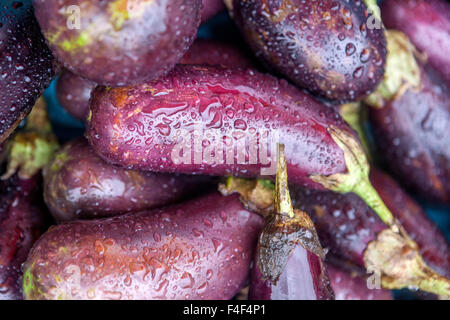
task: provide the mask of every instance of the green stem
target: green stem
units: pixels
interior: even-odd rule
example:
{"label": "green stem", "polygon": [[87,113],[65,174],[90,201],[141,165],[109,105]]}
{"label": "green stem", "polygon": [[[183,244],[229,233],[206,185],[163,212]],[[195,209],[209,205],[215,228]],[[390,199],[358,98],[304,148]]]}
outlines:
{"label": "green stem", "polygon": [[374,210],[374,211],[386,225],[390,226],[394,223],[394,219],[392,214],[382,200],[378,193],[374,188],[369,180],[368,176],[366,179],[362,179],[359,183],[355,185],[352,191],[362,199],[368,206]]}

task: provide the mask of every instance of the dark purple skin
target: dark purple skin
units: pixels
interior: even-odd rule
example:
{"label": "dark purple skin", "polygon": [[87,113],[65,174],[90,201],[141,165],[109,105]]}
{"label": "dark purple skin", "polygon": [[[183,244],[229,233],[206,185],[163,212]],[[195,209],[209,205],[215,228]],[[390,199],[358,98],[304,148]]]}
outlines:
{"label": "dark purple skin", "polygon": [[262,279],[263,275],[256,260],[255,259],[251,273],[251,279],[249,293],[249,300],[329,300],[334,298],[333,293],[330,289],[328,282],[324,278],[328,279],[324,272],[323,265],[320,257],[304,248],[301,244],[297,244],[291,253],[284,269],[275,283],[268,279],[266,280]]}
{"label": "dark purple skin", "polygon": [[[87,136],[95,151],[109,162],[125,167],[149,171],[212,175],[221,176],[234,175],[246,177],[258,177],[262,169],[270,166],[262,161],[250,165],[248,159],[248,143],[238,151],[246,153],[246,164],[238,164],[236,136],[257,132],[261,134],[279,132],[279,143],[284,143],[286,148],[287,168],[290,182],[312,188],[325,189],[322,185],[312,181],[309,176],[313,173],[327,175],[347,172],[343,152],[327,130],[332,126],[353,134],[352,129],[343,121],[334,109],[326,107],[310,96],[284,81],[252,70],[235,69],[207,66],[178,66],[168,76],[137,86],[112,89],[101,87],[94,89],[90,103],[91,112],[87,124]],[[207,157],[196,163],[196,159],[179,162],[172,160],[172,150],[177,146],[191,142],[189,135],[193,132],[195,121],[201,129],[228,137],[234,149],[234,161],[211,162]],[[273,167],[277,162],[264,157]],[[208,138],[203,136],[203,146]],[[271,146],[273,153],[276,146]]]}
{"label": "dark purple skin", "polygon": [[202,2],[201,23],[203,23],[209,20],[215,16],[219,13],[225,10],[225,5],[223,0],[202,0]]}
{"label": "dark purple skin", "polygon": [[220,65],[232,67],[240,67],[245,68],[254,66],[254,64],[249,57],[236,46],[219,41],[199,38],[197,38],[179,63],[182,64],[195,64]]}
{"label": "dark purple skin", "polygon": [[159,207],[179,201],[201,190],[212,181],[209,177],[199,176],[173,175],[141,172],[123,169],[107,163],[95,153],[83,137],[66,144],[61,150],[56,153],[54,159],[44,169],[44,197],[47,205],[55,219],[59,222],[79,219],[101,217],[108,217],[128,212],[145,210]]}
{"label": "dark purple skin", "polygon": [[205,196],[174,206],[98,220],[75,221],[52,227],[34,246],[24,267],[25,272],[24,291],[26,299],[184,299],[230,299],[244,287],[248,278],[250,265],[257,239],[263,225],[263,220],[260,216],[245,209],[236,195],[223,197],[216,191]]}
{"label": "dark purple skin", "polygon": [[[315,225],[322,245],[330,249],[330,254],[342,260],[347,260],[359,266],[364,267],[363,255],[368,243],[376,239],[378,233],[387,228],[374,212],[357,196],[353,193],[343,194],[310,190],[293,189],[291,193],[294,206],[309,213]],[[440,233],[438,229],[427,217],[425,213],[416,202],[412,199],[388,176],[372,168],[371,170],[370,179],[374,187],[379,193],[382,199],[397,220],[398,219],[411,238],[415,240],[426,263],[437,272],[445,276],[450,275],[450,247],[444,236]]]}
{"label": "dark purple skin", "polygon": [[244,37],[258,58],[267,66],[286,77],[298,86],[306,89],[316,95],[339,102],[360,100],[375,90],[383,77],[386,58],[386,40],[382,29],[369,29],[366,24],[368,19],[367,8],[362,1],[330,0],[305,1],[301,0],[232,0],[232,14]]}
{"label": "dark purple skin", "polygon": [[[56,58],[68,69],[76,74],[99,84],[114,86],[120,86],[141,83],[147,80],[155,79],[169,72],[182,57],[194,40],[200,22],[201,8],[201,0],[136,0],[132,2],[127,0],[107,1],[73,0],[33,0],[36,16],[45,37]],[[68,28],[68,21],[72,22],[74,15],[66,14],[64,9],[74,5],[80,6],[80,28]]]}
{"label": "dark purple skin", "polygon": [[85,121],[88,114],[88,105],[91,92],[97,84],[91,81],[78,76],[67,70],[64,70],[58,79],[56,90],[58,100],[61,105],[71,116],[80,121]]}
{"label": "dark purple skin", "polygon": [[369,107],[369,118],[375,141],[376,150],[391,173],[405,186],[411,190],[433,201],[450,204],[450,140],[448,136],[450,125],[450,89],[441,78],[430,66],[421,67],[421,76],[422,86],[421,90],[409,89],[399,97],[385,103],[384,107],[378,109]]}
{"label": "dark purple skin", "polygon": [[47,46],[34,16],[31,1],[15,1],[5,0],[0,3],[0,128],[0,144],[8,137],[31,110],[36,100],[50,83],[55,74],[56,66],[50,50]]}
{"label": "dark purple skin", "polygon": [[42,199],[40,184],[42,180],[39,173],[29,179],[23,180],[16,175],[6,180],[0,180],[0,300],[18,300],[22,299],[22,273],[21,266],[25,261],[32,246],[44,230],[47,223],[48,214]]}
{"label": "dark purple skin", "polygon": [[450,84],[450,56],[448,53],[450,46],[450,4],[444,0],[384,0],[381,6],[381,12],[383,21],[387,28],[400,30],[407,35],[412,43],[421,51],[426,53],[428,57],[428,63],[434,67],[444,78],[449,86]]}
{"label": "dark purple skin", "polygon": [[335,300],[393,300],[392,294],[389,290],[381,289],[368,289],[366,278],[359,274],[355,273],[351,273],[343,270],[330,264],[327,264],[327,270],[335,296]]}

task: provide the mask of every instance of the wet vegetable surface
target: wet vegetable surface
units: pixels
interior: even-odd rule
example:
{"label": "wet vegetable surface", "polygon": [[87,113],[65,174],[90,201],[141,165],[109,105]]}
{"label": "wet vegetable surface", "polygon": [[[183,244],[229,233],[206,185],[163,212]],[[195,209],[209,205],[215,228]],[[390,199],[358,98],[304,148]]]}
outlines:
{"label": "wet vegetable surface", "polygon": [[[360,198],[353,194],[342,195],[331,192],[320,192],[309,190],[292,190],[292,196],[294,205],[310,213],[318,232],[320,239],[324,246],[330,249],[330,253],[364,267],[364,254],[369,242],[374,241],[379,233],[387,228],[374,213]],[[448,276],[450,271],[450,250],[448,242],[438,229],[429,219],[417,203],[412,200],[390,177],[372,168],[370,177],[371,181],[383,200],[408,233],[418,244],[422,255],[429,266],[443,275]]]}
{"label": "wet vegetable surface", "polygon": [[33,3],[37,19],[48,43],[58,60],[62,62],[67,69],[96,83],[114,86],[139,83],[145,80],[154,79],[165,74],[179,61],[194,39],[200,22],[201,0],[159,0],[155,1],[141,0],[130,2],[126,0],[106,1],[68,0],[34,0]]}
{"label": "wet vegetable surface", "polygon": [[340,269],[330,264],[327,264],[327,269],[333,290],[335,294],[336,300],[392,300],[393,298],[390,291],[383,289],[369,289],[366,278],[362,275],[355,273],[353,274]]}
{"label": "wet vegetable surface", "polygon": [[154,208],[176,202],[209,187],[212,180],[208,177],[198,176],[174,175],[151,173],[142,173],[137,171],[127,170],[108,164],[96,155],[85,139],[80,138],[65,145],[56,155],[44,170],[44,198],[55,219],[59,222],[85,218],[106,217],[128,212]]}
{"label": "wet vegetable surface", "polygon": [[[332,127],[346,132],[353,137],[353,131],[340,117],[336,111],[321,104],[313,98],[285,82],[249,69],[227,69],[220,67],[194,66],[184,66],[178,65],[168,76],[138,86],[112,89],[97,87],[94,91],[90,106],[91,110],[87,125],[87,136],[94,149],[104,158],[113,163],[126,167],[152,171],[225,175],[259,176],[262,168],[269,168],[271,164],[275,166],[275,146],[272,142],[283,142],[286,146],[289,178],[293,183],[324,189],[308,177],[313,173],[327,175],[347,171],[343,153],[328,131]],[[242,137],[256,137],[257,133],[266,138],[266,142],[260,142],[260,162],[249,152],[249,145]],[[219,149],[221,145],[233,151],[225,153]],[[216,157],[213,151],[216,145],[220,146]],[[239,142],[245,144],[239,148]],[[264,147],[270,151],[264,153]]]}
{"label": "wet vegetable surface", "polygon": [[13,1],[5,0],[0,3],[0,90],[1,94],[0,101],[0,143],[4,141],[27,115],[42,92],[50,83],[55,73],[56,68],[53,57],[45,42],[33,13],[31,1]]}
{"label": "wet vegetable surface", "polygon": [[433,66],[442,75],[450,86],[450,56],[447,51],[450,46],[450,4],[444,0],[384,0],[381,6],[381,12],[383,21],[386,27],[399,30],[405,33],[419,50],[427,54],[429,64]]}
{"label": "wet vegetable surface", "polygon": [[41,181],[40,172],[29,179],[21,179],[16,175],[6,180],[0,180],[0,300],[13,300],[22,299],[22,273],[21,266],[25,261],[32,246],[47,226],[47,219],[48,215],[42,198],[40,185]]}
{"label": "wet vegetable surface", "polygon": [[382,160],[392,174],[398,178],[401,183],[416,192],[432,200],[450,204],[450,139],[448,139],[448,129],[450,125],[450,90],[441,77],[429,66],[419,65],[421,84],[419,89],[413,88],[408,89],[394,98],[385,102],[383,108],[370,108],[369,117],[375,140],[375,146]]}
{"label": "wet vegetable surface", "polygon": [[368,24],[369,16],[364,1],[332,0],[307,1],[295,0],[264,0],[230,0],[227,4],[231,14],[254,52],[266,65],[283,75],[299,86],[330,100],[347,101],[359,100],[374,91],[383,76],[386,56],[386,46],[383,30]]}
{"label": "wet vegetable surface", "polygon": [[245,284],[258,234],[262,226],[262,218],[244,208],[236,196],[224,197],[215,192],[208,195],[177,205],[162,209],[131,214],[99,220],[77,221],[59,225],[50,229],[35,245],[25,265],[24,291],[26,299],[231,299]]}

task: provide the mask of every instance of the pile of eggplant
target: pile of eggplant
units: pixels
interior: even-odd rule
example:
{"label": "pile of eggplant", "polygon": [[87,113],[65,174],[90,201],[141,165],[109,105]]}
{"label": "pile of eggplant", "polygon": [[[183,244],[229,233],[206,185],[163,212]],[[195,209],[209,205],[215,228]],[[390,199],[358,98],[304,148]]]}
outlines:
{"label": "pile of eggplant", "polygon": [[[450,4],[444,0],[280,0],[119,0],[97,1],[69,0],[0,1],[0,300],[107,299],[142,300],[176,299],[323,300],[393,300],[392,290],[405,289],[421,299],[450,299],[450,245],[442,231],[429,219],[421,204],[431,203],[450,213],[450,54]],[[43,94],[53,80],[56,98],[65,111],[83,124],[84,131],[70,140],[57,138]],[[219,12],[238,33],[234,42],[196,37]]]}

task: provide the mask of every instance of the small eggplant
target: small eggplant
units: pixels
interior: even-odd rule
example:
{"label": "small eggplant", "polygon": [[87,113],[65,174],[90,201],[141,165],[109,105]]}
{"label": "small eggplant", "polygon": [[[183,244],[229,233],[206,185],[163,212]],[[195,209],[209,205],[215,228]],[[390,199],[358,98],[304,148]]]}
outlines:
{"label": "small eggplant", "polygon": [[274,174],[276,143],[285,143],[288,170],[290,182],[306,187],[358,193],[389,225],[394,222],[391,215],[379,198],[368,180],[369,168],[366,157],[356,135],[335,110],[324,105],[286,82],[250,69],[231,69],[218,66],[198,66],[178,65],[170,74],[157,80],[130,87],[108,88],[99,86],[93,90],[87,124],[87,137],[94,150],[107,161],[125,167],[148,171],[226,176],[233,175],[252,177]]}
{"label": "small eggplant", "polygon": [[99,84],[114,86],[130,85],[157,78],[169,72],[189,48],[195,38],[200,21],[201,9],[201,0],[130,1],[126,0],[104,1],[64,0],[33,0],[35,14],[45,38],[55,57],[68,69],[76,74]]}
{"label": "small eggplant", "polygon": [[378,18],[374,15],[370,16],[364,1],[332,0],[305,1],[301,0],[230,0],[225,2],[232,16],[241,30],[244,37],[256,55],[268,66],[286,77],[298,86],[306,89],[314,94],[328,99],[342,102],[360,100],[375,90],[383,77],[386,54],[386,42],[381,24],[378,19],[372,24],[370,20]]}
{"label": "small eggplant", "polygon": [[0,21],[0,145],[12,133],[19,124],[29,113],[34,104],[44,90],[50,83],[58,68],[50,50],[46,44],[34,15],[31,0],[19,1],[6,0],[1,2]]}
{"label": "small eggplant", "polygon": [[0,181],[0,300],[13,300],[22,299],[22,267],[33,244],[44,231],[49,222],[49,215],[44,203],[42,196],[41,184],[42,180],[40,170],[44,163],[45,159],[50,159],[57,145],[56,140],[48,126],[49,121],[43,101],[38,99],[38,103],[33,109],[27,119],[26,127],[9,140],[7,151],[8,166]]}
{"label": "small eggplant", "polygon": [[230,299],[240,291],[246,283],[258,235],[262,227],[263,219],[256,214],[245,209],[236,195],[226,197],[214,192],[187,202],[165,208],[128,214],[99,220],[82,220],[65,223],[50,228],[37,242],[30,253],[24,267],[24,291],[26,299],[211,299]]}
{"label": "small eggplant", "polygon": [[441,73],[442,77],[446,80],[448,86],[450,86],[450,56],[448,53],[450,46],[450,4],[444,0],[384,0],[380,7],[383,21],[387,28],[399,30],[406,34],[414,45],[422,52],[426,53],[429,63],[437,72]]}
{"label": "small eggplant", "polygon": [[312,221],[305,212],[293,209],[288,188],[286,162],[284,154],[284,145],[279,145],[275,193],[275,212],[266,217],[266,224],[260,236],[251,273],[251,281],[249,291],[249,300],[327,300],[334,299],[334,294],[329,281],[324,261],[324,254]]}
{"label": "small eggplant", "polygon": [[55,156],[43,170],[44,182],[44,195],[45,201],[55,219],[59,222],[78,219],[112,216],[128,212],[150,209],[173,203],[181,200],[185,197],[201,190],[211,182],[211,178],[202,176],[174,175],[128,170],[108,164],[95,153],[84,138],[80,138],[65,145]]}
{"label": "small eggplant", "polygon": [[434,71],[430,65],[422,63],[416,50],[409,42],[405,35],[397,31],[387,31],[389,54],[385,79],[376,92],[365,101],[370,106],[369,117],[375,141],[375,148],[384,164],[395,177],[411,190],[431,200],[450,204],[450,139],[448,139],[448,128],[450,128],[450,88],[440,76]]}

